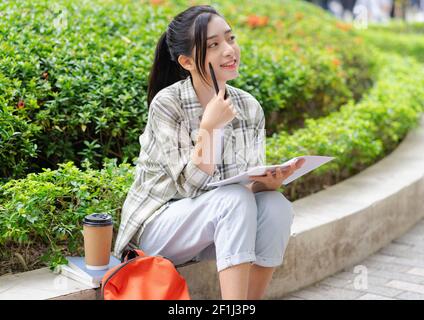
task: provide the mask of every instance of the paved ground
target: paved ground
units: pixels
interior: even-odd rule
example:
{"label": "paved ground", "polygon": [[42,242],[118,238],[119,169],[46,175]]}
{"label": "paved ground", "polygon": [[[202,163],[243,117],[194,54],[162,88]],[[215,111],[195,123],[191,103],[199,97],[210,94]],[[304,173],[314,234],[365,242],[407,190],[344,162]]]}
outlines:
{"label": "paved ground", "polygon": [[314,285],[292,293],[282,298],[282,300],[316,300],[320,299],[361,300],[375,300],[379,299],[390,300],[394,299],[397,300],[403,299],[412,300],[424,300],[424,220],[422,220],[404,235],[365,260],[334,275],[325,279]]}

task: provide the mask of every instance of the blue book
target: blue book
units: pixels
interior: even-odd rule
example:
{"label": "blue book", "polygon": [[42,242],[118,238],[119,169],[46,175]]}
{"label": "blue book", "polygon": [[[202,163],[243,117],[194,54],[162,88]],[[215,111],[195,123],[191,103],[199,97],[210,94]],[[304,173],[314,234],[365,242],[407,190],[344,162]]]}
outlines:
{"label": "blue book", "polygon": [[[67,256],[66,258],[68,262],[68,266],[78,274],[82,279],[86,280],[91,283],[96,284],[100,284],[101,281],[104,275],[107,271],[120,264],[120,260],[115,257],[116,256],[111,255],[109,264],[107,269],[103,270],[91,270],[86,268],[85,261],[84,257],[73,257]],[[64,271],[64,275],[66,275]]]}

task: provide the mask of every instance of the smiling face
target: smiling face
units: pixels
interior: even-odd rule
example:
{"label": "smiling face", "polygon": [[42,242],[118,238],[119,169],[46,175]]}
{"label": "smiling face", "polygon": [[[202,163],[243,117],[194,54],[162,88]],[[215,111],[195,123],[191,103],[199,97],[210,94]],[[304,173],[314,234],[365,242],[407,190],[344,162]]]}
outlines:
{"label": "smiling face", "polygon": [[209,66],[209,62],[212,64],[217,80],[225,82],[236,78],[239,74],[238,69],[240,62],[240,48],[230,27],[222,17],[214,15],[208,24],[207,41],[207,47],[205,63],[208,79],[210,79]]}
{"label": "smiling face", "polygon": [[203,81],[202,72],[198,72],[202,65],[197,65],[195,60],[196,52],[197,51],[201,60],[203,55],[205,60],[204,67],[204,75],[209,85],[213,87],[213,84],[209,68],[209,62],[212,64],[217,81],[221,83],[234,79],[239,75],[238,70],[240,62],[240,48],[230,27],[223,18],[217,15],[213,15],[207,25],[207,30],[205,50],[195,47],[192,49],[191,58],[180,54],[178,61],[183,68],[190,72],[193,78],[197,80]]}

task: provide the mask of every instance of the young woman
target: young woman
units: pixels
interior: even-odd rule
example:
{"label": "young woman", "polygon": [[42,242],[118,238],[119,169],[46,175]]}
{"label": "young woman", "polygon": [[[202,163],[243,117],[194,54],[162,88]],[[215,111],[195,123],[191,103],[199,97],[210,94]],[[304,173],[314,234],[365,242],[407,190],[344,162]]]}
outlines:
{"label": "young woman", "polygon": [[[290,234],[294,213],[291,203],[276,190],[289,175],[303,163],[298,163],[288,170],[254,177],[248,185],[234,184],[218,187],[207,187],[208,183],[231,177],[251,167],[264,164],[265,117],[261,106],[253,96],[243,90],[227,85],[227,81],[237,77],[240,60],[240,50],[232,30],[223,17],[210,6],[193,6],[176,16],[159,39],[149,79],[148,96],[149,112],[147,125],[140,139],[141,149],[136,169],[135,180],[123,205],[121,222],[115,245],[115,255],[119,258],[126,246],[139,247],[149,255],[162,255],[178,265],[193,261],[216,259],[222,299],[262,299],[276,266],[281,265]],[[216,95],[209,69],[209,62],[213,66],[220,93]]]}

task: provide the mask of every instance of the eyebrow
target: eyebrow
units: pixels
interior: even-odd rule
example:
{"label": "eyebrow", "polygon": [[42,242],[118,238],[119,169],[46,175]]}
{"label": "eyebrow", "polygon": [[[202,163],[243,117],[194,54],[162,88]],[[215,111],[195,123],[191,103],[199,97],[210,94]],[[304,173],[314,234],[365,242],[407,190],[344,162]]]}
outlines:
{"label": "eyebrow", "polygon": [[[217,35],[214,35],[207,37],[207,41],[208,40],[219,36]],[[224,32],[224,35],[230,33],[228,32],[232,32],[232,29],[228,29],[228,30]]]}

